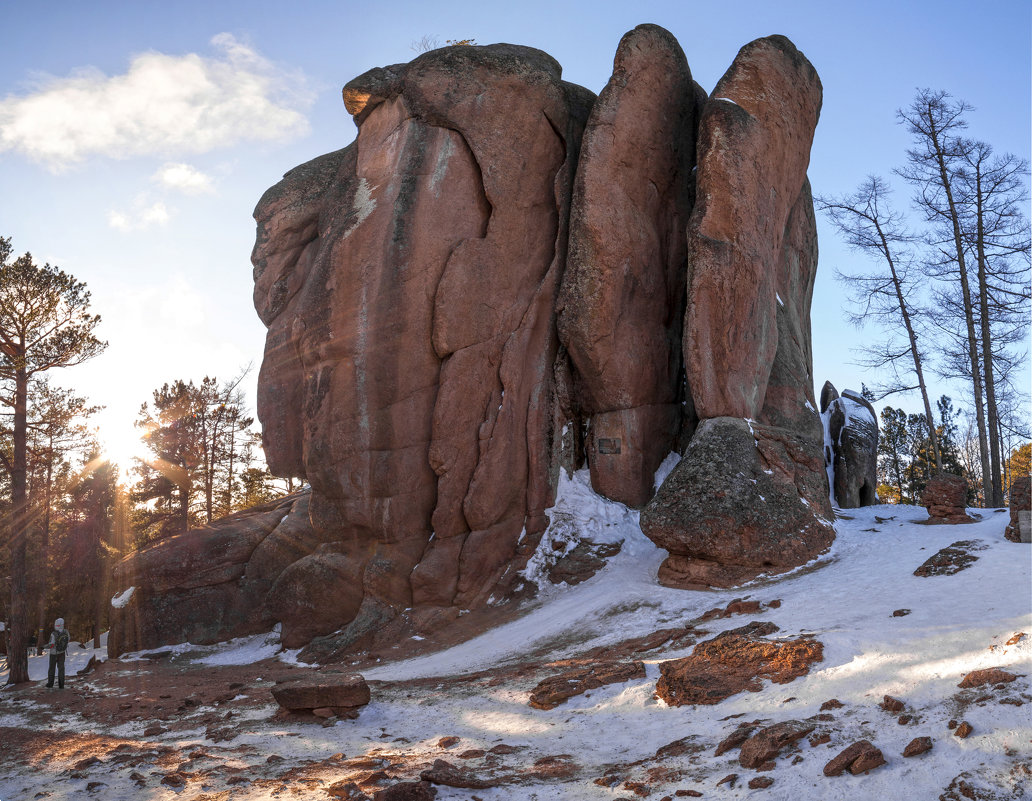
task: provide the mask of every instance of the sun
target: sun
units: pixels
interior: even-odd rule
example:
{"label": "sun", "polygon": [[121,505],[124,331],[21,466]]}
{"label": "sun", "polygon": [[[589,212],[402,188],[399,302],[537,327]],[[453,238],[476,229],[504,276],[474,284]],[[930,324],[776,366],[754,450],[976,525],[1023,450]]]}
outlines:
{"label": "sun", "polygon": [[127,479],[129,471],[134,468],[138,460],[147,460],[148,452],[140,437],[140,430],[133,426],[131,421],[117,420],[103,420],[98,428],[97,437],[101,447],[101,455],[103,459],[117,465],[123,482]]}

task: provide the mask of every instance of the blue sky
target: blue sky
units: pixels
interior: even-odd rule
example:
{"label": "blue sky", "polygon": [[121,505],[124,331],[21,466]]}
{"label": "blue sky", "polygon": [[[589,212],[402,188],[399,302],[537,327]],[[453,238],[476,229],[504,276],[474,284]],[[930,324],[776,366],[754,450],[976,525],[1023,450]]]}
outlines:
{"label": "blue sky", "polygon": [[[265,332],[251,306],[252,209],[263,191],[294,165],[352,142],[356,130],[341,102],[340,87],[371,67],[411,60],[414,42],[424,36],[524,44],[546,50],[564,66],[564,78],[600,92],[608,78],[621,34],[644,21],[664,25],[680,40],[696,80],[710,91],[745,42],[777,32],[790,37],[818,69],[824,88],[824,104],[808,173],[816,193],[851,192],[869,173],[889,174],[903,159],[908,137],[895,122],[895,110],[910,103],[916,87],[942,88],[974,105],[969,134],[1025,158],[1029,158],[1032,6],[1025,0],[974,5],[969,2],[797,2],[477,3],[222,2],[183,2],[4,3],[0,10],[5,42],[0,74],[0,233],[12,237],[15,250],[61,266],[89,285],[110,346],[104,357],[54,377],[106,405],[105,436],[123,451],[137,410],[157,385],[177,378],[230,377],[252,361],[251,388],[261,359]],[[833,270],[856,270],[859,257],[845,250],[824,220],[820,222],[821,263],[813,307],[816,384],[830,378],[841,390],[873,379],[852,365],[851,349],[862,335],[843,322],[843,292]],[[939,380],[933,390],[962,399],[961,391]],[[906,207],[910,191],[900,185],[896,203]]]}

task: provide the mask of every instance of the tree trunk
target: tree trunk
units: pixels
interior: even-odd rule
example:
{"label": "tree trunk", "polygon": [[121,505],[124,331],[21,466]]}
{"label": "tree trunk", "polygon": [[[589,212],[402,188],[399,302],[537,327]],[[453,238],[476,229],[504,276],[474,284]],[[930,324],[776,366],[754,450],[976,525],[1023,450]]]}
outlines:
{"label": "tree trunk", "polygon": [[991,501],[987,498],[987,506],[998,508],[1004,505],[1001,469],[1001,452],[993,366],[992,339],[989,312],[989,290],[987,278],[985,247],[984,212],[981,168],[979,164],[976,170],[976,246],[978,265],[978,284],[979,290],[982,357],[984,369],[987,421],[990,451],[990,462],[992,486],[992,496]]}
{"label": "tree trunk", "polygon": [[929,112],[929,128],[935,150],[941,185],[946,197],[952,228],[963,301],[973,388],[973,400],[975,407],[978,430],[980,459],[982,468],[984,503],[988,504],[993,492],[989,460],[982,382],[974,318],[974,311],[965,259],[965,251],[958,212],[953,195],[952,182],[947,169],[946,155],[936,127],[934,115]]}
{"label": "tree trunk", "polygon": [[39,571],[41,579],[41,590],[39,599],[37,619],[38,623],[37,634],[37,656],[44,655],[43,638],[46,628],[46,604],[48,585],[49,549],[53,470],[54,449],[53,432],[51,432],[49,446],[47,453],[47,464],[44,503],[41,550],[41,563]]}
{"label": "tree trunk", "polygon": [[27,491],[27,400],[28,378],[25,356],[24,341],[16,358],[14,418],[13,423],[13,446],[11,478],[12,484],[11,531],[11,628],[10,651],[8,658],[10,668],[8,684],[16,684],[29,682],[27,645],[28,637],[28,607],[26,593],[26,544],[28,524]]}

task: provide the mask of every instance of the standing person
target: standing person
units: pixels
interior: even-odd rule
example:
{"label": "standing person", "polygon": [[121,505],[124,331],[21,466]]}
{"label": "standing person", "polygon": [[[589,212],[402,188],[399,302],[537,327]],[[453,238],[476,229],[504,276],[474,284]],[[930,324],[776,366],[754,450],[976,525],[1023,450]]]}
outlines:
{"label": "standing person", "polygon": [[46,647],[51,649],[49,664],[47,688],[53,688],[56,668],[57,670],[59,688],[63,690],[65,678],[65,661],[66,651],[69,641],[69,635],[65,629],[63,618],[55,619],[54,630]]}

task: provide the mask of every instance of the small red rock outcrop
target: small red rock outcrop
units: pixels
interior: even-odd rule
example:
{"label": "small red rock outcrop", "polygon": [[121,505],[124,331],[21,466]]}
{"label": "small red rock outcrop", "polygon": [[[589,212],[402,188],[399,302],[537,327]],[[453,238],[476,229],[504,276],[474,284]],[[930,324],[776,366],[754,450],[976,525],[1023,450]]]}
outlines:
{"label": "small red rock outcrop", "polygon": [[975,522],[966,512],[966,504],[968,489],[967,481],[959,476],[941,473],[928,481],[922,494],[922,504],[928,510],[930,523],[953,524]]}
{"label": "small red rock outcrop", "polygon": [[979,541],[957,541],[939,551],[928,559],[913,572],[915,576],[924,577],[953,575],[969,567],[978,560],[977,551],[984,550],[987,546]]}
{"label": "small red rock outcrop", "polygon": [[854,775],[859,775],[882,765],[886,762],[881,751],[867,740],[861,740],[852,744],[827,763],[823,770],[825,776],[831,777],[838,776],[847,770]]}
{"label": "small red rock outcrop", "polygon": [[368,704],[370,700],[370,690],[364,678],[358,674],[340,674],[323,671],[319,675],[283,683],[272,688],[272,695],[280,706],[291,711],[309,711],[317,709],[327,709],[341,717],[356,717],[360,708]]}
{"label": "small red rock outcrop", "polygon": [[546,710],[554,708],[572,697],[609,684],[626,682],[634,679],[645,678],[645,668],[643,662],[631,662],[602,663],[588,667],[570,670],[548,678],[538,683],[531,693],[529,705],[534,708]]}
{"label": "small red rock outcrop", "polygon": [[803,637],[777,641],[764,638],[779,630],[774,624],[753,622],[743,627],[724,632],[697,645],[690,656],[660,663],[661,676],[657,683],[656,694],[669,705],[680,706],[687,704],[714,704],[742,691],[760,691],[763,678],[782,685],[808,673],[810,666],[823,659],[823,645],[819,641]]}
{"label": "small red rock outcrop", "polygon": [[933,745],[933,741],[930,737],[925,736],[915,738],[907,745],[902,753],[903,757],[908,758],[922,754],[932,749]]}
{"label": "small red rock outcrop", "polygon": [[1010,541],[1027,543],[1032,542],[1032,502],[1032,478],[1026,475],[1015,478],[1010,486],[1009,499],[1010,522],[1005,531],[1005,538]]}
{"label": "small red rock outcrop", "polygon": [[739,760],[741,765],[747,768],[760,769],[773,762],[783,749],[802,738],[814,730],[815,724],[793,720],[778,723],[761,729],[753,734],[742,744]]}
{"label": "small red rock outcrop", "polygon": [[998,667],[989,668],[972,671],[965,675],[957,687],[964,688],[980,687],[988,684],[994,685],[1012,682],[1017,679],[1017,675]]}

